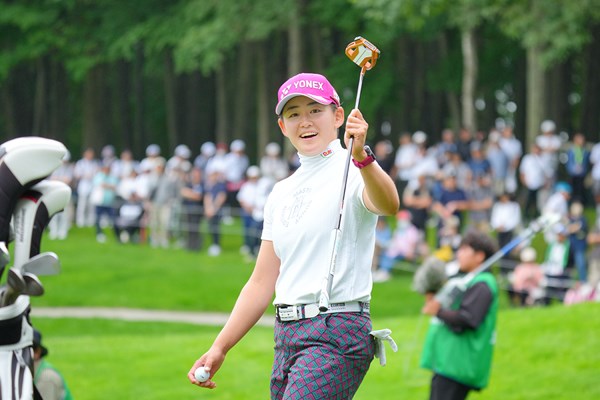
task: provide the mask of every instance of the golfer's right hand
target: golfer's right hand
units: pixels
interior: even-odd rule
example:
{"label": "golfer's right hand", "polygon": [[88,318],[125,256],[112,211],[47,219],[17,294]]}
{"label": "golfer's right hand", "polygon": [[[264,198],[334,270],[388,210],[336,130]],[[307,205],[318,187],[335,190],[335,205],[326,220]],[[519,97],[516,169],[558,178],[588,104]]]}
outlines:
{"label": "golfer's right hand", "polygon": [[[195,362],[191,368],[188,373],[188,380],[193,384],[202,387],[212,389],[216,388],[216,383],[212,380],[214,376],[222,364],[224,360],[224,355],[219,355],[215,354],[215,352],[211,350],[203,355]],[[204,367],[210,374],[210,378],[205,382],[201,382],[197,381],[194,374],[197,368]]]}

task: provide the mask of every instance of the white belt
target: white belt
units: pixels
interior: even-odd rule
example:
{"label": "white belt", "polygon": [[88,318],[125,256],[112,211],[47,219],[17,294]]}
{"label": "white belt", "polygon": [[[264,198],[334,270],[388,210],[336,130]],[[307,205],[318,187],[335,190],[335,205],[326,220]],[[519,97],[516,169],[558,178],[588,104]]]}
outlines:
{"label": "white belt", "polygon": [[314,303],[302,305],[276,305],[276,318],[281,322],[294,321],[311,318],[321,314],[361,312],[368,313],[370,312],[370,307],[368,302],[347,302],[343,303],[332,303],[327,311],[319,311],[319,303]]}

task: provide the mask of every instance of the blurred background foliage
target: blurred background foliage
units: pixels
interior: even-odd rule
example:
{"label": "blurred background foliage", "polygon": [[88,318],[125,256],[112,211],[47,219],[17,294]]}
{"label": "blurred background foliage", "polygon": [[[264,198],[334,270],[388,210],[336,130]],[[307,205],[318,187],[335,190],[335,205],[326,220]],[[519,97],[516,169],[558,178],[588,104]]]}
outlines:
{"label": "blurred background foliage", "polygon": [[529,144],[543,119],[553,119],[561,131],[580,131],[596,142],[600,133],[600,0],[334,0],[324,1],[306,0],[0,0],[0,134],[3,141],[17,136],[36,135],[62,140],[78,159],[83,148],[113,144],[119,149],[130,148],[139,159],[148,143],[159,143],[168,154],[179,143],[188,144],[195,152],[207,140],[228,142],[238,137],[246,140],[251,158],[257,159],[268,141],[283,141],[275,122],[276,89],[288,76],[305,70],[326,74],[339,91],[348,113],[353,104],[360,70],[344,56],[345,46],[360,34],[382,50],[377,67],[366,75],[360,107],[370,123],[372,141],[388,137],[395,145],[400,132],[424,130],[434,142],[444,127],[489,131],[499,117],[515,125],[518,138]]}

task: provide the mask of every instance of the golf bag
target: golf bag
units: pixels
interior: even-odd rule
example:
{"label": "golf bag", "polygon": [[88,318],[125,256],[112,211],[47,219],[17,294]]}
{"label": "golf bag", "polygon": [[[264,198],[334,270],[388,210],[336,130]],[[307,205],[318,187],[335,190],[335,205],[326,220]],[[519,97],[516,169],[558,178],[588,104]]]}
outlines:
{"label": "golf bag", "polygon": [[[13,261],[7,282],[0,286],[0,399],[13,399],[24,400],[41,399],[33,383],[33,328],[29,320],[30,306],[30,295],[41,295],[44,289],[35,274],[47,274],[49,270],[58,271],[58,260],[54,254],[45,254],[38,256],[41,242],[41,236],[51,216],[65,207],[70,197],[70,189],[57,182],[42,181],[62,164],[62,158],[67,154],[67,150],[63,144],[53,140],[37,137],[23,137],[0,144],[0,280],[5,268],[11,261],[8,245],[13,242]],[[11,231],[11,218],[14,229],[14,236]],[[55,265],[43,265],[48,260]]]}

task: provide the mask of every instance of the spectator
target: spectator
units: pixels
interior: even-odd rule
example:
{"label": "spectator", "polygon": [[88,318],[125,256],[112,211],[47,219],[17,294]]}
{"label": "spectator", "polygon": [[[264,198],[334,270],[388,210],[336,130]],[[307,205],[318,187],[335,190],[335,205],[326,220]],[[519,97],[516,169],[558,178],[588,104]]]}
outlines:
{"label": "spectator", "polygon": [[200,226],[203,215],[203,210],[202,203],[204,192],[202,178],[202,170],[195,167],[190,171],[190,178],[180,190],[182,201],[182,218],[183,232],[186,239],[185,246],[187,250],[194,251],[199,251],[202,247],[202,237],[200,233]]}
{"label": "spectator", "polygon": [[550,184],[551,180],[551,175],[546,171],[546,167],[541,156],[541,150],[539,146],[534,143],[530,153],[526,154],[523,158],[519,168],[520,180],[527,192],[524,210],[524,216],[527,222],[531,221],[537,218],[542,207],[541,198],[538,193],[546,186]]}
{"label": "spectator", "polygon": [[589,285],[597,290],[597,293],[600,293],[600,216],[598,216],[593,229],[588,233],[587,240],[590,251],[588,255],[588,281]]}
{"label": "spectator", "polygon": [[[421,367],[434,371],[431,383],[430,400],[449,399],[465,399],[471,390],[480,390],[486,387],[489,381],[494,343],[498,305],[498,286],[492,272],[486,271],[475,276],[467,285],[466,291],[460,300],[455,302],[448,308],[444,308],[433,296],[427,297],[422,313],[437,317],[432,319],[426,338],[421,359]],[[460,271],[466,273],[473,271],[486,259],[494,254],[495,246],[491,238],[480,233],[470,232],[465,235],[456,255]]]}
{"label": "spectator", "polygon": [[95,207],[95,220],[96,238],[99,243],[106,243],[106,236],[103,231],[104,220],[108,219],[108,224],[114,231],[115,227],[115,216],[116,218],[115,207],[116,193],[118,182],[117,178],[110,174],[110,164],[103,164],[94,177],[92,192],[90,196],[90,201]]}
{"label": "spectator", "polygon": [[281,147],[278,143],[272,142],[265,146],[265,153],[260,162],[260,171],[263,177],[269,178],[276,182],[283,179],[289,175],[289,170],[288,165],[285,159],[281,157]]}
{"label": "spectator", "polygon": [[468,220],[470,226],[481,232],[489,232],[490,228],[490,224],[491,210],[494,204],[494,194],[491,185],[491,180],[489,176],[484,174],[485,175],[476,175],[477,177],[473,183],[466,192],[468,203]]}
{"label": "spectator", "polygon": [[166,162],[165,158],[161,156],[161,149],[159,145],[155,144],[151,144],[147,146],[145,153],[146,157],[140,162],[139,170],[146,171],[150,171],[154,176],[157,180],[157,167],[160,165],[164,166]]}
{"label": "spectator", "polygon": [[587,198],[585,186],[585,180],[590,168],[590,151],[585,147],[586,141],[585,136],[581,133],[576,133],[573,137],[573,141],[572,145],[567,151],[567,161],[565,166],[568,177],[573,190],[572,196],[572,200],[580,202],[585,205],[588,199]]}
{"label": "spectator", "polygon": [[441,132],[441,140],[435,147],[435,156],[439,166],[442,166],[449,162],[449,154],[457,151],[456,148],[454,132],[452,129],[446,128]]}
{"label": "spectator", "polygon": [[101,154],[101,161],[100,159],[101,164],[106,165],[112,166],[113,162],[116,161],[115,150],[114,146],[109,144],[104,146],[103,147],[100,154]]}
{"label": "spectator", "polygon": [[594,204],[596,208],[596,214],[600,216],[600,142],[595,144],[592,148],[590,155],[590,162],[592,165],[591,175],[592,181],[592,192],[594,200]]}
{"label": "spectator", "polygon": [[568,219],[568,227],[570,246],[574,264],[578,274],[578,279],[580,283],[585,283],[587,280],[587,264],[586,260],[587,244],[587,237],[589,230],[588,224],[583,212],[583,205],[579,202],[573,202],[570,207],[570,211]]}
{"label": "spectator", "polygon": [[250,166],[247,171],[247,180],[242,186],[238,194],[238,200],[242,208],[242,217],[244,228],[244,245],[241,250],[242,253],[248,255],[252,258],[257,257],[263,225],[264,215],[264,207],[268,196],[272,189],[275,182],[271,177],[261,177],[259,166]]}
{"label": "spectator", "polygon": [[46,360],[48,354],[48,350],[42,343],[42,336],[40,332],[34,329],[33,344],[34,374],[34,384],[42,399],[47,400],[72,400],[73,397],[65,380],[60,372]]}
{"label": "spectator", "polygon": [[459,132],[459,134],[456,143],[456,150],[460,155],[462,160],[467,163],[470,161],[471,153],[471,144],[473,141],[472,133],[468,128],[462,127]]}
{"label": "spectator", "polygon": [[426,175],[420,175],[409,183],[403,193],[402,200],[403,204],[409,212],[411,216],[411,221],[414,226],[421,231],[424,236],[426,232],[426,225],[429,218],[430,210],[433,203],[433,199],[429,188],[428,188]]}
{"label": "spectator", "polygon": [[491,227],[497,234],[497,238],[499,247],[502,248],[512,240],[516,230],[521,224],[521,209],[519,204],[514,200],[509,192],[504,192],[499,197],[498,201],[494,203],[491,212],[490,223]]}
{"label": "spectator", "polygon": [[[468,209],[469,204],[465,192],[461,189],[457,187],[456,179],[456,175],[450,173],[444,176],[442,189],[439,198],[435,200],[432,206],[432,210],[443,220],[448,218],[452,215],[455,215],[459,220],[459,232],[462,225],[462,211]],[[438,236],[438,245],[439,243],[439,234]]]}
{"label": "spectator", "polygon": [[210,159],[215,155],[216,151],[216,147],[214,143],[210,141],[207,141],[202,144],[200,148],[200,153],[194,160],[193,164],[194,168],[200,169],[204,177],[206,174],[206,167]]}
{"label": "spectator", "polygon": [[568,239],[568,232],[567,227],[563,224],[556,224],[553,229],[556,233],[555,238],[552,242],[547,243],[547,247],[545,256],[542,267],[546,276],[556,278],[568,278],[567,271],[568,263],[569,261],[570,243]]}
{"label": "spectator", "polygon": [[[62,240],[66,239],[73,219],[73,201],[74,196],[71,196],[71,200],[65,207],[63,211],[56,214],[52,217],[48,225],[49,237],[51,239],[55,239]],[[70,160],[70,152],[67,151],[62,161],[62,165],[52,173],[49,179],[63,182],[73,189],[74,177],[74,167]]]}
{"label": "spectator", "polygon": [[373,257],[372,268],[372,273],[376,273],[374,272],[377,271],[379,264],[379,260],[384,251],[388,248],[392,237],[392,232],[386,216],[379,216],[377,222],[376,226],[375,239],[375,247]]}
{"label": "spectator", "polygon": [[139,168],[139,162],[134,159],[132,152],[128,149],[126,149],[121,152],[119,159],[115,160],[111,163],[111,175],[117,177],[117,179],[121,180],[132,175],[132,171],[137,172]]}
{"label": "spectator", "polygon": [[377,142],[374,147],[373,151],[378,162],[382,168],[388,175],[392,176],[392,171],[395,161],[392,144],[389,140],[385,139]]}
{"label": "spectator", "polygon": [[540,265],[536,262],[537,253],[535,249],[531,247],[525,247],[520,254],[520,262],[515,268],[510,281],[510,286],[508,292],[512,304],[521,306],[532,305],[543,297],[544,289],[544,272]]}
{"label": "spectator", "polygon": [[403,132],[399,138],[399,146],[396,153],[393,167],[390,174],[395,180],[396,186],[399,194],[402,194],[404,189],[412,177],[412,169],[420,159],[418,152],[418,145],[414,143],[410,133],[408,132]]}
{"label": "spectator", "polygon": [[393,232],[391,240],[387,249],[382,254],[379,261],[379,268],[373,276],[373,282],[384,282],[391,279],[391,271],[395,262],[399,260],[415,261],[422,251],[424,243],[422,235],[419,231],[410,221],[410,213],[404,209],[398,212],[396,217],[397,221],[396,227]]}
{"label": "spectator", "polygon": [[77,200],[75,220],[77,227],[88,227],[94,225],[95,209],[90,201],[90,197],[93,186],[93,180],[95,175],[99,168],[100,164],[95,158],[95,151],[91,148],[87,148],[83,153],[82,158],[75,163],[74,172],[73,170],[75,181],[77,182],[76,191],[76,196]]}
{"label": "spectator", "polygon": [[237,210],[241,207],[237,199],[237,195],[245,179],[245,174],[249,164],[249,159],[245,152],[245,142],[239,139],[231,141],[230,151],[225,157],[226,167],[225,176],[227,195],[226,205],[227,207],[227,211],[224,216],[224,221],[227,225],[232,223],[232,210]]}
{"label": "spectator", "polygon": [[210,235],[212,239],[212,243],[208,249],[208,256],[218,256],[221,252],[221,245],[220,241],[221,229],[221,222],[223,215],[222,210],[227,198],[227,193],[225,183],[221,178],[221,174],[217,169],[209,171],[205,185],[204,204],[205,216],[208,222]]}
{"label": "spectator", "polygon": [[[555,186],[555,191],[547,200],[542,209],[542,214],[555,214],[560,215],[561,223],[566,224],[568,223],[569,206],[569,201],[572,190],[570,185],[565,182],[558,182]],[[546,230],[544,233],[545,242],[551,242],[555,240],[556,232],[552,230]]]}
{"label": "spectator", "polygon": [[509,160],[507,156],[500,146],[499,142],[500,138],[500,132],[494,130],[489,134],[486,151],[486,156],[490,166],[492,184],[492,188],[495,195],[499,195],[505,191],[508,169],[509,171]]}
{"label": "spectator", "polygon": [[514,135],[512,126],[508,124],[503,127],[499,141],[500,147],[508,158],[508,169],[506,173],[505,190],[511,194],[515,194],[518,188],[517,175],[518,168],[521,161],[521,157],[523,154],[522,144]]}

